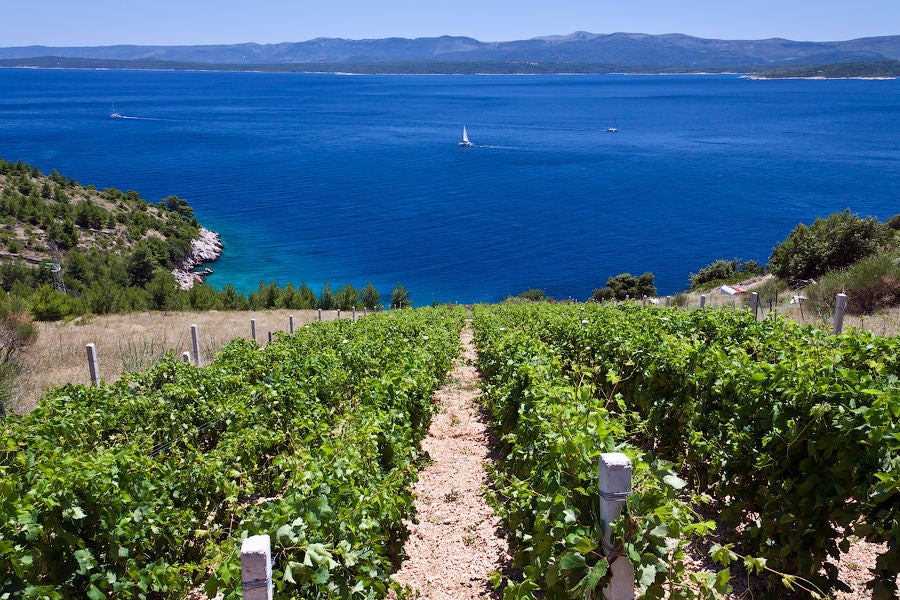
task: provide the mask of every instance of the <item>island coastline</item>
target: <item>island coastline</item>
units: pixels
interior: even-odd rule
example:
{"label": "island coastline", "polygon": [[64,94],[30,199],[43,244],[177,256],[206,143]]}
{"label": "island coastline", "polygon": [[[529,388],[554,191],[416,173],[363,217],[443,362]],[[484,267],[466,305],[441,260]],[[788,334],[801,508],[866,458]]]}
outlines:
{"label": "island coastline", "polygon": [[219,234],[208,229],[201,227],[199,237],[191,241],[191,250],[178,266],[172,273],[181,290],[190,290],[195,284],[203,282],[206,275],[212,273],[209,269],[205,272],[196,272],[195,268],[215,262],[224,254],[224,245]]}

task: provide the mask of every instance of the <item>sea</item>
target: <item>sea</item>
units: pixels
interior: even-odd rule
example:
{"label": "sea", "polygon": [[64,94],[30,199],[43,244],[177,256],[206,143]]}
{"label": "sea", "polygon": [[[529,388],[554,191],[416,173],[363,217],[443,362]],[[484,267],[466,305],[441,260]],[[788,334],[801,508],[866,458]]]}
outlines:
{"label": "sea", "polygon": [[[56,170],[85,184],[137,191],[151,203],[173,194],[188,200],[202,224],[220,233],[226,249],[207,282],[218,288],[230,283],[243,292],[255,290],[261,281],[337,287],[374,285],[385,297],[399,281],[409,290],[414,304],[494,302],[533,288],[559,299],[585,300],[615,274],[653,272],[660,295],[687,289],[689,275],[718,258],[768,261],[772,249],[796,226],[842,210],[884,219],[900,212],[900,80],[753,80],[734,75],[636,75],[444,76],[86,70],[0,69],[0,157]],[[464,125],[474,147],[458,147]]]}

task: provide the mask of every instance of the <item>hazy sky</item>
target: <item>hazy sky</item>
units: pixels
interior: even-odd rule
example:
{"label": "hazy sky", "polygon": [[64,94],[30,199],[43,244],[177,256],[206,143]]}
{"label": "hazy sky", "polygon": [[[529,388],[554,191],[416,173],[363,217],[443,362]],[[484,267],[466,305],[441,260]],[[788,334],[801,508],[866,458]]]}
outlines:
{"label": "hazy sky", "polygon": [[501,41],[567,33],[579,30],[594,32],[683,33],[700,37],[730,39],[758,39],[778,37],[804,41],[834,41],[862,37],[900,34],[900,0],[504,0],[318,0],[32,0],[5,2],[0,15],[0,47],[28,45],[85,46],[118,44],[169,45],[302,41],[318,37],[366,38],[465,35],[484,41]]}

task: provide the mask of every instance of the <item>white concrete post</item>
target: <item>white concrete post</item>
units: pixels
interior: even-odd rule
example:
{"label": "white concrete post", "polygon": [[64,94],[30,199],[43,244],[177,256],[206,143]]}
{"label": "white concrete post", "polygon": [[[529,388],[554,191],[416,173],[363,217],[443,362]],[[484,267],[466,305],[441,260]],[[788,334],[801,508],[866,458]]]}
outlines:
{"label": "white concrete post", "polygon": [[843,320],[846,313],[847,299],[846,294],[840,293],[836,296],[835,314],[834,317],[834,334],[836,335],[842,333]]}
{"label": "white concrete post", "polygon": [[321,322],[322,320],[322,309],[318,309],[318,321]]}
{"label": "white concrete post", "polygon": [[191,357],[190,352],[186,351],[182,353],[181,357],[183,362],[191,363]]}
{"label": "white concrete post", "polygon": [[256,334],[256,320],[252,318],[250,322],[251,326],[251,339],[255,341],[257,339]]}
{"label": "white concrete post", "polygon": [[[601,453],[598,463],[598,474],[600,501],[600,517],[604,525],[603,549],[606,555],[612,549],[610,524],[614,522],[619,515],[631,490],[632,474],[632,465],[630,460],[624,453]],[[625,555],[616,556],[610,566],[612,578],[609,584],[602,592],[604,600],[634,600],[634,569]]]}
{"label": "white concrete post", "polygon": [[701,295],[700,298],[700,308],[704,308],[706,304],[707,296],[705,295]]}
{"label": "white concrete post", "polygon": [[273,600],[272,566],[271,561],[271,543],[268,535],[257,535],[246,538],[241,544],[241,582],[244,600]]}
{"label": "white concrete post", "polygon": [[755,319],[759,318],[758,317],[759,301],[759,296],[758,292],[752,292],[750,299],[750,309],[753,314]]}
{"label": "white concrete post", "polygon": [[199,367],[201,364],[200,354],[199,341],[198,325],[192,323],[191,328],[191,333],[193,352],[194,364]]}
{"label": "white concrete post", "polygon": [[341,318],[341,310],[339,309],[337,309],[337,319],[340,320]]}
{"label": "white concrete post", "polygon": [[642,307],[646,307],[647,297],[646,295],[643,295],[642,298]]}
{"label": "white concrete post", "polygon": [[671,305],[671,296],[666,296],[665,302],[665,306],[668,307],[672,306]]}
{"label": "white concrete post", "polygon": [[363,317],[364,315],[364,317],[368,315],[367,308],[364,308]]}
{"label": "white concrete post", "polygon": [[292,336],[294,333],[294,317],[293,315],[289,315],[289,332]]}
{"label": "white concrete post", "polygon": [[90,343],[86,345],[86,349],[91,386],[99,386],[99,368],[95,343]]}
{"label": "white concrete post", "polygon": [[268,343],[271,343],[272,341],[272,333],[270,330],[268,333]]}
{"label": "white concrete post", "polygon": [[356,310],[355,305],[352,309],[352,319],[355,321],[357,318]]}

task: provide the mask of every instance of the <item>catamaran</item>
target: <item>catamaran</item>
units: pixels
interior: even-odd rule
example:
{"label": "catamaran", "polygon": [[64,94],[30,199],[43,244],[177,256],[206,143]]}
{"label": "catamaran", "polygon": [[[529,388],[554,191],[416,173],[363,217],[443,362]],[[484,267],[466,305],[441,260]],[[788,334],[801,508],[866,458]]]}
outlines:
{"label": "catamaran", "polygon": [[474,146],[473,142],[470,142],[468,137],[466,128],[467,127],[463,126],[462,136],[462,140],[458,142],[458,146],[466,148]]}

